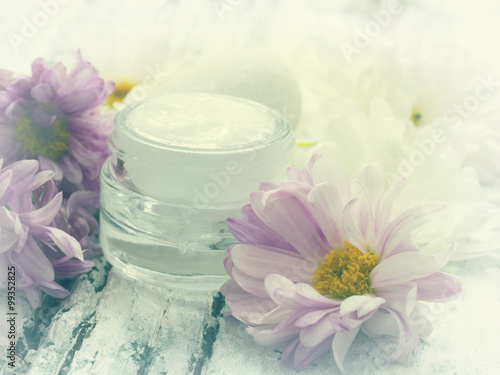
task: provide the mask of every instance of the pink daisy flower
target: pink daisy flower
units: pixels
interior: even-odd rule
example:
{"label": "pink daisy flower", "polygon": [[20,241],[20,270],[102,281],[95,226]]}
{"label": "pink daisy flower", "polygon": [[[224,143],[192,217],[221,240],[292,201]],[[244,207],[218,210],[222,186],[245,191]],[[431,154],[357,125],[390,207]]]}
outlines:
{"label": "pink daisy flower", "polygon": [[66,67],[60,63],[48,64],[40,57],[32,63],[32,75],[15,75],[10,72],[0,71],[0,157],[8,164],[21,159],[38,158],[43,169],[49,169],[56,172],[55,179],[62,180],[61,190],[67,191],[86,190],[99,191],[99,174],[101,166],[110,153],[107,143],[107,138],[112,126],[112,116],[99,116],[99,107],[114,90],[114,83],[105,81],[98,76],[98,72],[88,61],[84,60],[78,51],[76,66],[68,73]]}
{"label": "pink daisy flower", "polygon": [[2,160],[0,160],[0,288],[7,288],[7,267],[14,266],[16,270],[16,286],[18,290],[24,290],[29,301],[34,309],[39,305],[41,297],[41,291],[58,298],[64,298],[70,293],[54,281],[57,278],[71,277],[91,269],[94,263],[84,260],[84,255],[80,244],[76,239],[64,231],[52,225],[62,205],[62,193],[58,192],[51,178],[55,174],[51,171],[38,172],[40,164],[35,160],[25,160],[16,162],[2,169]]}
{"label": "pink daisy flower", "polygon": [[240,243],[227,248],[226,269],[231,278],[221,289],[234,317],[250,326],[246,330],[260,345],[273,345],[285,342],[289,343],[282,356],[282,364],[293,354],[295,368],[300,371],[321,355],[331,350],[338,367],[343,371],[343,359],[359,331],[371,336],[390,335],[399,337],[399,347],[387,360],[396,360],[412,352],[419,340],[431,331],[430,323],[420,312],[421,301],[442,302],[455,298],[461,290],[459,282],[452,276],[438,271],[446,264],[452,249],[444,251],[432,258],[421,253],[411,238],[412,231],[432,218],[442,208],[434,206],[399,209],[405,205],[401,198],[405,181],[399,180],[386,187],[384,173],[375,163],[365,166],[352,184],[344,169],[336,160],[315,156],[306,170],[291,168],[288,173],[288,181],[278,186],[266,183],[261,185],[261,190],[251,195],[250,204],[242,208],[243,220],[228,219],[228,228]]}

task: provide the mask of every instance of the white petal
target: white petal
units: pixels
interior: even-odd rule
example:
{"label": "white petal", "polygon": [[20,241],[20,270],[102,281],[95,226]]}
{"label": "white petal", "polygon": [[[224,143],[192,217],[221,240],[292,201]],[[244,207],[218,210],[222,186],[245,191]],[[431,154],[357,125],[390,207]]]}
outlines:
{"label": "white petal", "polygon": [[246,332],[253,336],[256,343],[265,346],[272,346],[291,339],[298,336],[300,329],[292,325],[287,328],[282,330],[277,333],[273,334],[272,331],[273,326],[253,327],[247,327]]}
{"label": "white petal", "polygon": [[352,199],[346,206],[344,210],[343,217],[343,224],[344,234],[347,241],[357,248],[363,252],[367,252],[367,247],[364,236],[361,233],[356,221],[354,220],[352,210],[354,205],[357,203],[357,199]]}
{"label": "white petal", "polygon": [[331,323],[329,319],[323,318],[317,323],[305,328],[301,329],[300,334],[300,342],[305,346],[309,347],[313,347],[318,345],[336,332],[336,330]]}
{"label": "white petal", "polygon": [[353,328],[352,330],[336,334],[333,340],[332,347],[334,358],[336,363],[340,370],[341,370],[344,374],[345,370],[343,366],[343,362],[348,351],[359,331],[360,327]]}
{"label": "white petal", "polygon": [[362,318],[362,317],[376,309],[380,306],[385,303],[385,299],[369,295],[356,295],[347,298],[341,303],[340,310],[340,314],[343,316],[355,311],[357,311],[358,318]]}

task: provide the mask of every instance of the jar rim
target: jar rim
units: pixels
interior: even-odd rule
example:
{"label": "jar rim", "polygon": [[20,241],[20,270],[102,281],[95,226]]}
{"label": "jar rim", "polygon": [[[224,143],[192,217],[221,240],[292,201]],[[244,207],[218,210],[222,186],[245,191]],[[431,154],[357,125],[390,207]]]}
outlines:
{"label": "jar rim", "polygon": [[[135,143],[152,147],[158,150],[173,151],[181,153],[204,154],[211,154],[247,152],[251,150],[255,150],[288,140],[293,137],[292,131],[288,122],[280,113],[261,104],[247,99],[225,95],[208,93],[177,93],[147,98],[143,100],[129,105],[119,112],[116,116],[114,122],[114,128],[111,135],[110,140],[116,146],[120,146],[113,141],[119,133]],[[181,97],[187,97],[211,99],[230,102],[265,113],[274,126],[271,136],[241,144],[231,145],[219,145],[216,147],[204,147],[173,144],[144,135],[134,126],[130,123],[131,114],[137,109],[146,104],[156,100],[166,101]]]}

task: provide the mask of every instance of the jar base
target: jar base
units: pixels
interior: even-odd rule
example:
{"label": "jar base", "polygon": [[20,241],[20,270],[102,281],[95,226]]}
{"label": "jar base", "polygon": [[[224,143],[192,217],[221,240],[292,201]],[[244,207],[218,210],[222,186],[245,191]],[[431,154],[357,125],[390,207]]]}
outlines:
{"label": "jar base", "polygon": [[122,272],[126,276],[138,281],[169,289],[199,291],[218,291],[223,284],[229,279],[229,276],[213,275],[199,275],[183,276],[166,274],[148,269],[132,264],[128,264],[115,256],[108,250],[103,250],[104,255],[110,264]]}
{"label": "jar base", "polygon": [[140,235],[136,233],[129,233],[108,220],[107,215],[101,211],[101,243],[104,255],[112,265],[123,272],[126,276],[155,285],[172,289],[180,289],[202,291],[218,290],[229,277],[224,270],[223,261],[226,254],[225,250],[202,249],[188,252],[183,252],[179,249]]}

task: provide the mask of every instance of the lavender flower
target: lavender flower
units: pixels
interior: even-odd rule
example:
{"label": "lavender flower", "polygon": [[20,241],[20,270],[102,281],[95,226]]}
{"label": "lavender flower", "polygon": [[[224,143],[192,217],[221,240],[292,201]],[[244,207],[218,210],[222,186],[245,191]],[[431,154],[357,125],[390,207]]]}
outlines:
{"label": "lavender flower", "polygon": [[396,360],[412,352],[420,338],[430,333],[431,327],[423,312],[421,301],[441,302],[452,299],[460,292],[461,286],[455,278],[439,271],[451,255],[451,248],[432,258],[420,253],[411,236],[412,231],[435,216],[440,207],[416,207],[401,210],[399,200],[404,190],[404,182],[400,180],[386,186],[383,171],[374,163],[364,167],[352,185],[343,167],[333,159],[314,156],[307,170],[289,169],[289,181],[279,185],[263,184],[260,191],[251,194],[250,204],[242,208],[243,220],[228,219],[228,228],[240,243],[227,248],[225,267],[231,278],[221,289],[234,317],[249,325],[247,331],[261,345],[273,345],[284,342],[289,343],[281,358],[282,365],[294,351],[294,365],[297,370],[303,369],[322,354],[332,349],[337,366],[343,371],[343,359],[359,331],[371,336],[390,335],[399,337],[399,348],[386,360]]}
{"label": "lavender flower", "polygon": [[87,261],[101,255],[102,255],[102,248],[98,245],[99,225],[94,216],[99,207],[99,194],[91,191],[79,191],[73,193],[62,205],[58,213],[54,219],[53,225],[58,228],[64,231],[76,239],[80,244],[82,249],[86,249],[84,252],[84,257]]}
{"label": "lavender flower", "polygon": [[112,116],[100,116],[98,108],[114,90],[114,84],[103,80],[98,76],[98,72],[88,61],[84,60],[78,51],[76,66],[68,73],[65,66],[60,63],[48,64],[41,58],[35,60],[32,64],[32,76],[17,75],[4,71],[0,71],[0,157],[4,158],[6,165],[24,158],[38,158],[42,169],[49,169],[55,172],[54,179],[62,184],[60,189],[70,193],[79,190],[99,191],[99,174],[102,164],[110,154],[107,144],[107,137],[111,129]]}
{"label": "lavender flower", "polygon": [[68,233],[51,225],[60,211],[62,200],[62,193],[57,191],[55,184],[51,179],[54,174],[51,170],[39,172],[39,163],[35,160],[26,160],[15,162],[9,166],[2,169],[2,162],[0,158],[0,270],[0,287],[4,289],[7,285],[7,275],[5,271],[10,265],[15,267],[17,276],[16,285],[18,289],[24,290],[29,301],[34,309],[40,304],[41,290],[54,297],[63,298],[70,293],[54,281],[56,277],[69,277],[87,271],[93,266],[92,262],[84,260],[84,256],[80,243]]}

